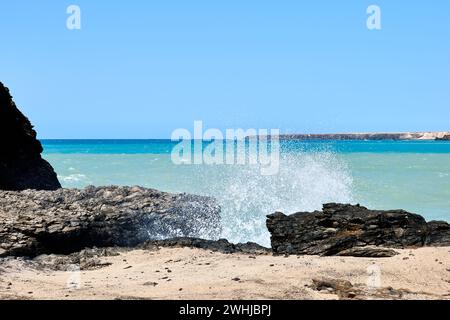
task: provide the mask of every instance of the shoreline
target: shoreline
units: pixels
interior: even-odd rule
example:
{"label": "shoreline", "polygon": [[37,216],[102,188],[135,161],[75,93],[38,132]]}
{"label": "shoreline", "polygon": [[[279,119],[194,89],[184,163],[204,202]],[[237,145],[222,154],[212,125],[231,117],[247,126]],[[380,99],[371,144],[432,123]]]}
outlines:
{"label": "shoreline", "polygon": [[[303,256],[294,256],[286,257],[267,254],[249,254],[239,253],[227,254],[194,248],[166,248],[128,249],[117,254],[98,258],[96,268],[77,271],[57,271],[37,265],[34,261],[19,259],[0,259],[0,299],[50,299],[73,300],[81,299],[134,300],[146,299],[197,300],[201,299],[224,300],[260,299],[313,300],[371,300],[375,299],[388,300],[402,300],[419,299],[446,300],[450,299],[450,272],[449,257],[450,247],[397,250],[401,253],[394,257],[377,259],[371,258]],[[57,261],[55,257],[45,257]]]}

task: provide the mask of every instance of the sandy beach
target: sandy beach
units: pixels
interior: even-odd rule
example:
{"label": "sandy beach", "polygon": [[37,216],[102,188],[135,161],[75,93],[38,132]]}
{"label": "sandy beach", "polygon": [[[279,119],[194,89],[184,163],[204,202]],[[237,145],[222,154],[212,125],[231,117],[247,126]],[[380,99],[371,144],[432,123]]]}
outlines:
{"label": "sandy beach", "polygon": [[[7,299],[328,299],[450,299],[450,247],[397,250],[400,254],[394,257],[377,259],[373,258],[300,256],[283,256],[236,254],[224,254],[206,250],[186,248],[163,248],[151,250],[123,250],[118,255],[99,258],[98,264],[103,266],[92,270],[70,271],[55,271],[37,266],[35,262],[12,258],[2,259],[0,263],[0,299]],[[313,280],[319,281],[323,279],[345,283],[349,281],[352,287],[347,290],[351,294],[344,294],[330,287],[314,288]]]}
{"label": "sandy beach", "polygon": [[[0,304],[4,315],[8,304],[16,317],[23,311],[47,316],[90,315],[85,304],[95,304],[104,318],[107,311],[128,318],[134,313],[178,319],[279,317],[283,312],[300,317],[308,313],[308,304],[314,316],[359,316],[392,315],[388,305],[400,308],[402,317],[417,311],[403,300],[413,301],[429,314],[440,312],[434,305],[450,301],[450,46],[450,1],[425,2],[301,1],[126,1],[17,1],[3,2],[0,92]],[[50,303],[55,300],[65,310],[60,314]],[[137,310],[123,305],[141,305],[146,311]],[[426,307],[412,300],[426,300]]]}

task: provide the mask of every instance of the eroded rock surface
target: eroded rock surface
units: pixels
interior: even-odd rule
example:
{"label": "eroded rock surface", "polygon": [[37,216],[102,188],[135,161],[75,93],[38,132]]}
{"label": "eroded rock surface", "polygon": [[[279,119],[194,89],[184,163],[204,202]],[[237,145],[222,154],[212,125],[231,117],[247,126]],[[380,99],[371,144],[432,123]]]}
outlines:
{"label": "eroded rock surface", "polygon": [[178,237],[203,237],[213,239],[221,234],[220,217],[220,208],[213,198],[183,194],[171,194],[140,187],[89,187],[83,190],[73,189],[60,189],[56,191],[38,191],[28,190],[20,192],[0,191],[0,256],[34,256],[45,253],[55,253],[66,254],[76,252],[88,247],[135,246],[148,240]]}
{"label": "eroded rock surface", "polygon": [[267,226],[271,234],[272,250],[277,254],[337,255],[338,254],[362,256],[372,257],[391,256],[394,252],[363,248],[367,246],[379,246],[389,248],[400,248],[430,246],[450,246],[450,227],[448,223],[435,221],[427,223],[422,216],[401,210],[382,211],[378,210],[370,210],[362,206],[355,205],[335,204],[324,204],[322,211],[310,212],[301,212],[288,216],[279,212],[268,216]]}

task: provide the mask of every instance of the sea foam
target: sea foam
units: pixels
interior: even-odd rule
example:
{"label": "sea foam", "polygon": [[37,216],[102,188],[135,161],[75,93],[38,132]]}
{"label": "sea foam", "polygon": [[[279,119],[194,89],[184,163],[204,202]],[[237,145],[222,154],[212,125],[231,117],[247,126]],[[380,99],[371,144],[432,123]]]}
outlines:
{"label": "sea foam", "polygon": [[315,152],[317,153],[284,154],[280,160],[280,169],[277,175],[267,176],[261,175],[258,165],[253,166],[249,165],[224,167],[220,170],[208,171],[202,173],[215,183],[209,183],[210,193],[217,198],[222,208],[223,237],[234,242],[245,242],[250,241],[269,246],[271,241],[265,224],[267,215],[277,211],[288,213],[317,210],[321,209],[323,204],[329,202],[339,202],[348,203],[353,202],[353,180],[346,165],[331,152]]}

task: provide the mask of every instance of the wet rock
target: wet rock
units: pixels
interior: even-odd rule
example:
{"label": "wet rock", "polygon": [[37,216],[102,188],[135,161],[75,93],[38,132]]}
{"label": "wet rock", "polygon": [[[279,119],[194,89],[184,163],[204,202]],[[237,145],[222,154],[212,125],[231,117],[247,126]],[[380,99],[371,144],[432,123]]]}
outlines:
{"label": "wet rock", "polygon": [[[349,255],[353,252],[357,257],[365,254],[360,247],[373,246],[381,246],[387,248],[396,248],[419,247],[426,245],[437,246],[450,246],[448,231],[449,225],[444,222],[431,222],[427,224],[424,218],[419,215],[410,213],[403,210],[390,210],[386,211],[370,210],[362,206],[330,203],[324,205],[322,211],[308,212],[301,212],[288,216],[279,212],[268,216],[267,226],[271,235],[272,250],[276,254],[336,255],[344,251]],[[366,253],[376,255],[375,251],[366,249]]]}
{"label": "wet rock", "polygon": [[23,190],[27,189],[46,190],[55,190],[61,187],[56,174],[50,164],[41,157],[43,149],[41,144],[36,137],[37,135],[30,122],[18,109],[13,101],[8,89],[0,81],[0,190]]}
{"label": "wet rock", "polygon": [[83,190],[71,189],[60,189],[56,191],[40,191],[28,190],[20,192],[0,191],[0,256],[34,256],[47,253],[60,254],[69,254],[90,247],[110,247],[114,246],[133,247],[151,239],[168,238],[181,236],[213,238],[221,233],[220,218],[220,208],[213,198],[183,194],[171,194],[139,187],[89,187]]}

